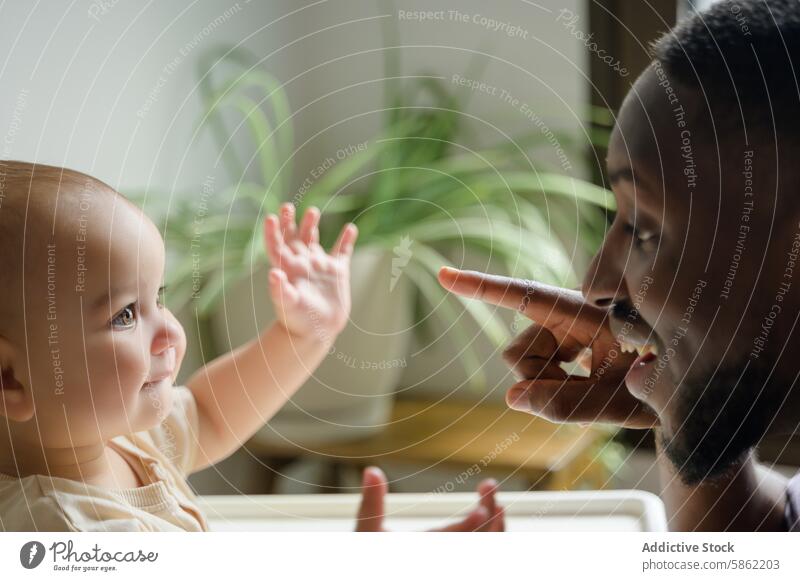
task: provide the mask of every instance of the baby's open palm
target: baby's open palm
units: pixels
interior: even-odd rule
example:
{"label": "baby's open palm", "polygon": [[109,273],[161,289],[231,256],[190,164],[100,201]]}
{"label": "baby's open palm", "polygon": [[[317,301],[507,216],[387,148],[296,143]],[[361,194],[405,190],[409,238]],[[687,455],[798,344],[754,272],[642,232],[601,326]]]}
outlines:
{"label": "baby's open palm", "polygon": [[347,323],[351,307],[350,290],[350,260],[358,231],[354,223],[344,226],[330,253],[326,253],[320,245],[318,226],[321,212],[313,206],[305,212],[298,229],[295,225],[294,205],[287,203],[280,208],[280,218],[270,213],[265,222],[265,235],[267,252],[272,265],[269,275],[270,292],[278,321],[284,325],[289,332],[298,337],[314,336],[324,342],[332,342]]}

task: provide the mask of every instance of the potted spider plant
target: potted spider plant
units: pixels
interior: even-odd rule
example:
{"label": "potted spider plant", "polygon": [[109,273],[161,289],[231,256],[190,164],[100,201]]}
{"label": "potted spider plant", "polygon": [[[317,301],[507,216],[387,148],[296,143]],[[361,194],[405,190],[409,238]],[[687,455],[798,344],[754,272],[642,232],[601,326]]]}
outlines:
{"label": "potted spider plant", "polygon": [[[271,318],[266,282],[267,264],[262,241],[263,217],[287,200],[297,204],[299,213],[312,204],[322,209],[321,242],[328,249],[341,225],[352,220],[359,228],[359,242],[352,269],[353,307],[351,322],[322,366],[262,432],[263,439],[306,444],[367,436],[388,420],[392,395],[405,367],[412,334],[428,328],[431,317],[438,317],[465,339],[459,359],[473,386],[486,385],[481,355],[465,326],[467,318],[492,345],[500,347],[510,339],[508,324],[484,304],[449,295],[439,287],[436,276],[440,266],[485,259],[501,266],[507,273],[562,285],[575,285],[574,260],[576,252],[591,252],[603,236],[606,210],[612,209],[613,199],[606,189],[564,175],[535,156],[536,149],[549,146],[546,134],[536,129],[499,145],[471,149],[462,143],[463,104],[446,84],[428,77],[406,83],[389,81],[383,128],[375,138],[340,155],[314,180],[292,193],[289,186],[294,151],[291,110],[280,83],[260,68],[258,59],[239,49],[214,50],[201,60],[199,88],[205,107],[201,122],[215,138],[231,185],[207,195],[179,196],[158,210],[151,203],[147,209],[160,220],[171,254],[166,301],[190,320],[183,326],[198,329],[204,361],[253,337]],[[585,141],[559,134],[560,143],[577,155],[584,155]],[[396,54],[387,60],[386,78],[398,79]],[[609,131],[601,128],[590,133],[590,140],[603,144]],[[252,147],[242,148],[240,133],[247,134]],[[229,135],[237,134],[238,151]]]}

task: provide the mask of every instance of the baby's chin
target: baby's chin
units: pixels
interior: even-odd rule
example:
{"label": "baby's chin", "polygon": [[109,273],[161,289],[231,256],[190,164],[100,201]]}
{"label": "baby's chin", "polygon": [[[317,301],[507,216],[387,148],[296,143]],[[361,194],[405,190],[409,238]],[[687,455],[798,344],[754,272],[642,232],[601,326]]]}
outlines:
{"label": "baby's chin", "polygon": [[139,406],[141,422],[140,426],[137,426],[137,431],[141,431],[150,429],[158,425],[164,421],[171,411],[173,401],[172,394],[173,387],[171,377],[157,382],[145,384],[139,389]]}

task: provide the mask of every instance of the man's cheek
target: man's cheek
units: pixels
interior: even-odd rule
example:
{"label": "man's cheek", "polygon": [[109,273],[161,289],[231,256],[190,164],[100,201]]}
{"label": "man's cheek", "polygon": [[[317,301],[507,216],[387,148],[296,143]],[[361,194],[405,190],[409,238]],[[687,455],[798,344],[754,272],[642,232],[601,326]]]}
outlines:
{"label": "man's cheek", "polygon": [[681,386],[674,386],[663,404],[661,404],[662,409],[658,413],[664,437],[673,438],[679,434],[681,430],[686,429],[686,423],[688,419],[685,414],[687,405],[682,401],[687,395],[685,392],[681,393]]}

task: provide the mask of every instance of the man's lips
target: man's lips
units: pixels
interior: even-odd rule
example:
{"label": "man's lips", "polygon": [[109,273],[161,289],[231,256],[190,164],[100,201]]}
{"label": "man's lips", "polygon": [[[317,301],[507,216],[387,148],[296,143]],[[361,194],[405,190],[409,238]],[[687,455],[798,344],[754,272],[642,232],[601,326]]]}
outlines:
{"label": "man's lips", "polygon": [[648,385],[648,379],[651,375],[655,364],[657,360],[657,355],[651,351],[637,357],[631,365],[625,377],[625,383],[628,390],[632,395],[641,401],[648,401],[653,390],[654,384],[651,378]]}
{"label": "man's lips", "polygon": [[652,328],[642,321],[641,317],[621,319],[613,314],[609,318],[609,327],[616,340],[620,342],[623,347],[626,345],[637,348],[641,355],[643,347],[650,346],[658,353],[663,352],[661,348],[662,344],[658,336]]}
{"label": "man's lips", "polygon": [[623,352],[634,348],[639,354],[630,365],[625,377],[625,384],[629,393],[652,409],[657,410],[662,408],[663,398],[669,391],[667,384],[670,380],[665,368],[670,358],[664,343],[656,332],[642,319],[641,314],[623,305],[618,309],[612,309],[609,318],[609,326],[616,340],[620,342]]}
{"label": "man's lips", "polygon": [[652,351],[650,351],[640,355],[636,358],[631,366],[631,370],[632,369],[645,366],[653,362],[657,359],[657,354]]}

